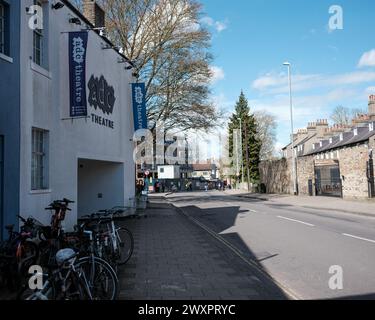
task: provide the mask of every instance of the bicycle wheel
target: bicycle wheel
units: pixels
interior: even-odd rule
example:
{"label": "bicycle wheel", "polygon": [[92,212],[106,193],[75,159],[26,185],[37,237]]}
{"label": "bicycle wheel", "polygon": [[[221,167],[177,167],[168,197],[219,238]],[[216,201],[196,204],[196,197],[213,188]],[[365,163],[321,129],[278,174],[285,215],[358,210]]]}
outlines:
{"label": "bicycle wheel", "polygon": [[37,245],[33,242],[29,241],[25,241],[21,246],[20,250],[19,255],[17,258],[18,268],[18,272],[22,274],[23,275],[28,273],[29,268],[33,265],[35,265],[39,257],[39,249]]}
{"label": "bicycle wheel", "polygon": [[17,296],[17,300],[56,300],[56,290],[53,285],[50,281],[46,281],[43,287],[43,289],[39,290],[33,290],[28,287],[24,287],[22,291],[19,292]]}
{"label": "bicycle wheel", "polygon": [[125,228],[120,228],[116,231],[117,243],[118,241],[117,256],[117,263],[120,267],[121,266],[127,263],[131,257],[134,249],[134,241],[132,233],[127,229]]}
{"label": "bicycle wheel", "polygon": [[102,259],[94,256],[90,256],[88,257],[84,257],[78,260],[74,267],[82,272],[81,277],[84,281],[87,286],[93,300],[116,300],[118,296],[119,288],[119,284],[117,276],[113,269],[109,264],[109,263]]}

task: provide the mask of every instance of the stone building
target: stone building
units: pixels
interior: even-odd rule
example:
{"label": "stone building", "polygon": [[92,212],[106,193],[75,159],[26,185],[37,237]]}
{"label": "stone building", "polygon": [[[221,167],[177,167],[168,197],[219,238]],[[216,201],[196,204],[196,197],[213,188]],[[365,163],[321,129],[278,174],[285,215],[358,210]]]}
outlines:
{"label": "stone building", "polygon": [[358,198],[362,199],[375,197],[374,176],[374,166],[373,155],[375,148],[375,95],[370,95],[367,115],[359,115],[353,121],[351,126],[337,126],[329,127],[327,120],[319,120],[313,123],[309,123],[306,129],[300,130],[294,136],[294,151],[290,144],[283,149],[283,159],[271,162],[265,162],[261,164],[261,179],[266,188],[267,192],[292,193],[293,187],[291,168],[292,168],[293,151],[296,159],[296,176],[299,195],[322,196],[331,196],[347,198]]}

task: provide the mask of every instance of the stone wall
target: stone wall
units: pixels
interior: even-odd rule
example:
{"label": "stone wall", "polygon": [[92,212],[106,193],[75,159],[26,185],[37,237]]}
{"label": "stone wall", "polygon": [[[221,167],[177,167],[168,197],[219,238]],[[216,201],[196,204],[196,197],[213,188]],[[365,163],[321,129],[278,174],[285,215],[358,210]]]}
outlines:
{"label": "stone wall", "polygon": [[265,185],[267,193],[286,194],[290,194],[292,189],[291,181],[290,165],[286,159],[279,159],[281,160],[276,160],[262,161],[259,166],[261,183]]}
{"label": "stone wall", "polygon": [[[375,135],[369,141],[368,148],[365,144],[344,148],[339,150],[339,158],[338,158],[343,187],[343,197],[348,198],[367,199],[368,195],[367,163],[369,159],[369,149],[372,149],[375,157]],[[293,188],[291,174],[291,160],[282,159],[280,160],[264,161],[260,163],[260,168],[261,183],[265,185],[267,193],[288,194],[293,194]],[[311,179],[313,183],[313,195],[316,196],[315,183],[315,156],[298,157],[297,164],[297,178],[299,195],[309,195],[308,181]]]}
{"label": "stone wall", "polygon": [[[298,158],[297,163],[297,172],[298,190],[300,195],[309,195],[308,184],[308,182],[311,178],[314,184],[315,181],[314,176],[314,157],[312,156],[305,156],[307,157]],[[315,187],[313,184],[313,193],[315,196]]]}
{"label": "stone wall", "polygon": [[343,189],[343,198],[368,198],[368,183],[366,171],[367,167],[367,162],[369,158],[368,153],[368,149],[365,145],[361,145],[348,148],[342,148],[339,152],[340,173],[342,177]]}

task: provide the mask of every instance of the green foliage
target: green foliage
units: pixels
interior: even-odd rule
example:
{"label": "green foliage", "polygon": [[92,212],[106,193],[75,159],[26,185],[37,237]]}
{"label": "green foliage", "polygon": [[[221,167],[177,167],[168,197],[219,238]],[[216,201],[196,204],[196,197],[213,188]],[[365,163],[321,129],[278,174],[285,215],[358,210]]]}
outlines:
{"label": "green foliage", "polygon": [[[248,180],[248,176],[251,183],[259,183],[259,173],[260,153],[262,145],[257,130],[257,124],[255,116],[251,111],[246,98],[242,91],[236,104],[235,110],[230,119],[228,127],[229,135],[229,153],[232,158],[235,154],[234,149],[234,130],[238,129],[239,131],[242,122],[242,159],[244,170],[240,169],[240,179],[243,175],[244,182]],[[233,159],[234,162],[237,159]]]}

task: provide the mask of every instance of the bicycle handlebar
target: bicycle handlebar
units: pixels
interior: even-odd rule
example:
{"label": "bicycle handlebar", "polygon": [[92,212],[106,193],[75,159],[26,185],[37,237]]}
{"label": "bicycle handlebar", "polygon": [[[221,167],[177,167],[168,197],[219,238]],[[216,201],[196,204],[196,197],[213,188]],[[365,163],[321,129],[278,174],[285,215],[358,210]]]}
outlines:
{"label": "bicycle handlebar", "polygon": [[16,216],[20,219],[18,220],[21,220],[21,222],[25,223],[28,221],[21,216],[19,215]]}
{"label": "bicycle handlebar", "polygon": [[71,211],[70,207],[69,209],[68,206],[70,204],[75,203],[75,202],[66,198],[62,199],[64,200],[56,200],[52,202],[49,206],[44,209],[47,210],[54,210],[63,208],[63,209],[67,211]]}

